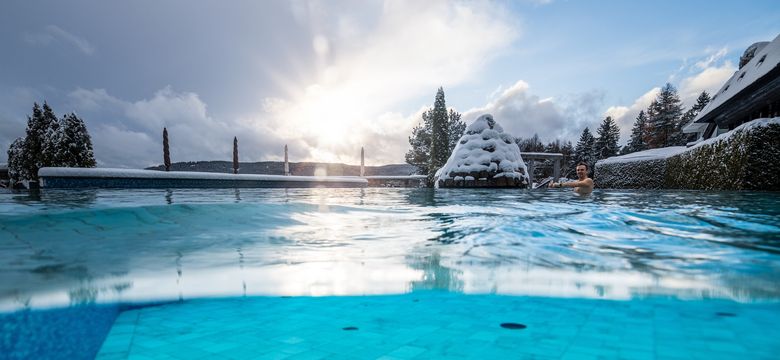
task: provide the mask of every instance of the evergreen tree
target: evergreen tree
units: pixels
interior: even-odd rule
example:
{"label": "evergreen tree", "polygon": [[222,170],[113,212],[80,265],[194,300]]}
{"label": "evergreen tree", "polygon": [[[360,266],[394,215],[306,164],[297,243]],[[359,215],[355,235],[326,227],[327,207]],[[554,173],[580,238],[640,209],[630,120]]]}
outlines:
{"label": "evergreen tree", "polygon": [[607,116],[602,122],[597,131],[597,137],[594,144],[594,154],[597,160],[603,159],[617,155],[619,148],[618,149],[619,133],[620,131],[618,126],[610,116]]}
{"label": "evergreen tree", "polygon": [[676,90],[671,84],[667,83],[661,90],[648,110],[649,137],[648,146],[651,148],[666,147],[672,145],[675,138],[675,130],[678,126],[682,113],[682,108],[680,100]]}
{"label": "evergreen tree", "polygon": [[628,143],[624,149],[623,154],[646,150],[648,145],[645,142],[645,135],[647,124],[647,118],[644,111],[642,109],[635,120]]}
{"label": "evergreen tree", "polygon": [[431,122],[432,126],[431,133],[431,153],[429,163],[429,171],[428,176],[429,184],[432,185],[434,174],[437,170],[444,166],[449,156],[448,118],[443,89],[440,87],[437,92],[431,115]]}
{"label": "evergreen tree", "polygon": [[[691,123],[701,111],[710,101],[711,99],[709,95],[705,90],[699,96],[695,104],[687,111],[683,115],[679,123],[677,131],[678,136],[675,140],[675,144],[680,146],[684,146],[689,142],[695,140],[686,136],[682,131],[683,128]],[[696,134],[690,134],[694,136]]]}
{"label": "evergreen tree", "polygon": [[518,138],[515,140],[519,147],[521,152],[545,152],[545,146],[540,139],[536,133],[531,137],[526,139]]}
{"label": "evergreen tree", "polygon": [[458,142],[465,132],[466,126],[465,122],[461,121],[461,114],[457,112],[450,108],[448,119],[448,133],[449,143],[448,156],[452,153],[454,149]]}
{"label": "evergreen tree", "polygon": [[589,172],[592,173],[593,166],[596,162],[596,158],[594,153],[594,149],[595,139],[587,126],[583,131],[579,140],[575,148],[574,159],[575,157],[575,164],[581,162],[585,162],[588,166]]}
{"label": "evergreen tree", "polygon": [[170,158],[169,145],[167,128],[165,127],[164,126],[163,137],[163,151],[164,161],[165,171],[170,171],[171,163]]}
{"label": "evergreen tree", "polygon": [[405,159],[407,163],[416,166],[418,173],[428,175],[428,165],[431,152],[430,153],[431,139],[431,123],[430,110],[429,110],[422,113],[422,123],[414,127],[412,131],[412,134],[409,138],[410,148],[405,155]]}
{"label": "evergreen tree", "polygon": [[38,180],[38,169],[42,167],[54,165],[55,159],[54,159],[56,135],[59,125],[56,117],[51,109],[46,102],[44,102],[43,111],[37,103],[34,103],[32,117],[28,117],[28,121],[24,143],[24,147],[22,159],[25,170],[24,173],[27,179],[32,180]]}
{"label": "evergreen tree", "polygon": [[8,164],[9,178],[14,182],[29,178],[27,172],[25,154],[24,152],[25,148],[25,138],[17,138],[10,146],[7,153],[8,157]]}
{"label": "evergreen tree", "polygon": [[[411,147],[405,155],[406,162],[417,167],[418,173],[430,176],[430,184],[432,184],[432,178],[436,171],[444,165],[466,129],[466,125],[461,119],[461,114],[451,109],[447,113],[443,89],[439,87],[436,97],[434,107],[422,113],[422,122],[413,128],[409,141]],[[438,125],[437,137],[434,137],[434,119]],[[434,138],[438,145],[434,153]]]}
{"label": "evergreen tree", "polygon": [[576,163],[575,154],[575,149],[571,141],[566,141],[561,148],[560,152],[565,156],[562,161],[561,172],[561,176],[569,178],[574,178],[575,176]]}
{"label": "evergreen tree", "polygon": [[78,167],[95,167],[96,163],[94,156],[91,138],[88,132],[84,121],[73,113],[63,116],[60,122],[59,131],[56,136],[56,150],[54,154],[55,161],[57,166]]}
{"label": "evergreen tree", "polygon": [[55,166],[57,162],[57,155],[59,151],[59,145],[61,133],[60,121],[56,116],[50,106],[44,101],[43,110],[43,121],[45,125],[45,129],[42,140],[42,151],[40,154],[39,163],[39,167]]}
{"label": "evergreen tree", "polygon": [[233,147],[233,172],[234,174],[238,174],[239,167],[238,154],[238,146],[237,137],[234,136]]}

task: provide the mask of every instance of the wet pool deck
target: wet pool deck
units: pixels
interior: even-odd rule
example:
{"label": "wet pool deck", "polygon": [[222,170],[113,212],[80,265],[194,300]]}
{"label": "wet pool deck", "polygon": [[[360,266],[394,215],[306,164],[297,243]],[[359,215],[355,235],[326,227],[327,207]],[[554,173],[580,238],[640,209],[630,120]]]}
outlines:
{"label": "wet pool deck", "polygon": [[[257,297],[187,301],[125,311],[120,314],[100,350],[97,359],[243,359],[252,358],[275,359],[429,359],[434,358],[623,359],[774,359],[780,348],[780,303],[744,304],[724,300],[684,301],[659,298],[629,301],[618,301],[479,295],[465,296],[446,292],[427,291],[395,296],[347,297]],[[501,323],[516,323],[526,325],[525,329],[502,328]]]}

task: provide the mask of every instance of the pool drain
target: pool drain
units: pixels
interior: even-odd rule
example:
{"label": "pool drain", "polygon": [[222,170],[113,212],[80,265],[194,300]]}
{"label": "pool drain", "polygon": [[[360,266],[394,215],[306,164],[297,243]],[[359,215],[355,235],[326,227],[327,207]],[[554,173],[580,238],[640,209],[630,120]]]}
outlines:
{"label": "pool drain", "polygon": [[346,327],[344,327],[343,330],[348,331],[354,331],[358,330],[358,327],[350,326]]}
{"label": "pool drain", "polygon": [[726,317],[736,317],[736,315],[735,313],[725,312],[717,312],[716,314],[717,316]]}
{"label": "pool drain", "polygon": [[523,324],[515,323],[503,323],[499,325],[502,327],[502,328],[514,330],[518,330],[527,328],[527,326]]}

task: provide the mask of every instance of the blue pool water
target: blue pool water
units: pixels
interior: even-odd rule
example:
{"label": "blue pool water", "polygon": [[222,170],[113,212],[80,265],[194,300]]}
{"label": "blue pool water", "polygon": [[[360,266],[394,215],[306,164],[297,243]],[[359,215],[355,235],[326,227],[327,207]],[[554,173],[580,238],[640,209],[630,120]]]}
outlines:
{"label": "blue pool water", "polygon": [[37,194],[0,192],[0,358],[266,358],[291,359],[523,358],[564,359],[611,358],[776,358],[780,343],[780,193],[597,191],[585,198],[563,191],[368,189],[115,190],[47,191]]}

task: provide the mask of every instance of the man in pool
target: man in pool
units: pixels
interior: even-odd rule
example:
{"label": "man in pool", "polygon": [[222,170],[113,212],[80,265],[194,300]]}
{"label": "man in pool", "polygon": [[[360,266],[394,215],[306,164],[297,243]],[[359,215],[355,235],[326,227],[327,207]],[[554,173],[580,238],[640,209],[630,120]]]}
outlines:
{"label": "man in pool", "polygon": [[563,183],[559,182],[557,183],[551,182],[548,186],[548,188],[552,188],[573,187],[575,192],[581,195],[588,194],[592,192],[594,185],[593,180],[588,177],[588,166],[585,162],[580,162],[576,167],[576,172],[578,177],[578,181],[574,181]]}

